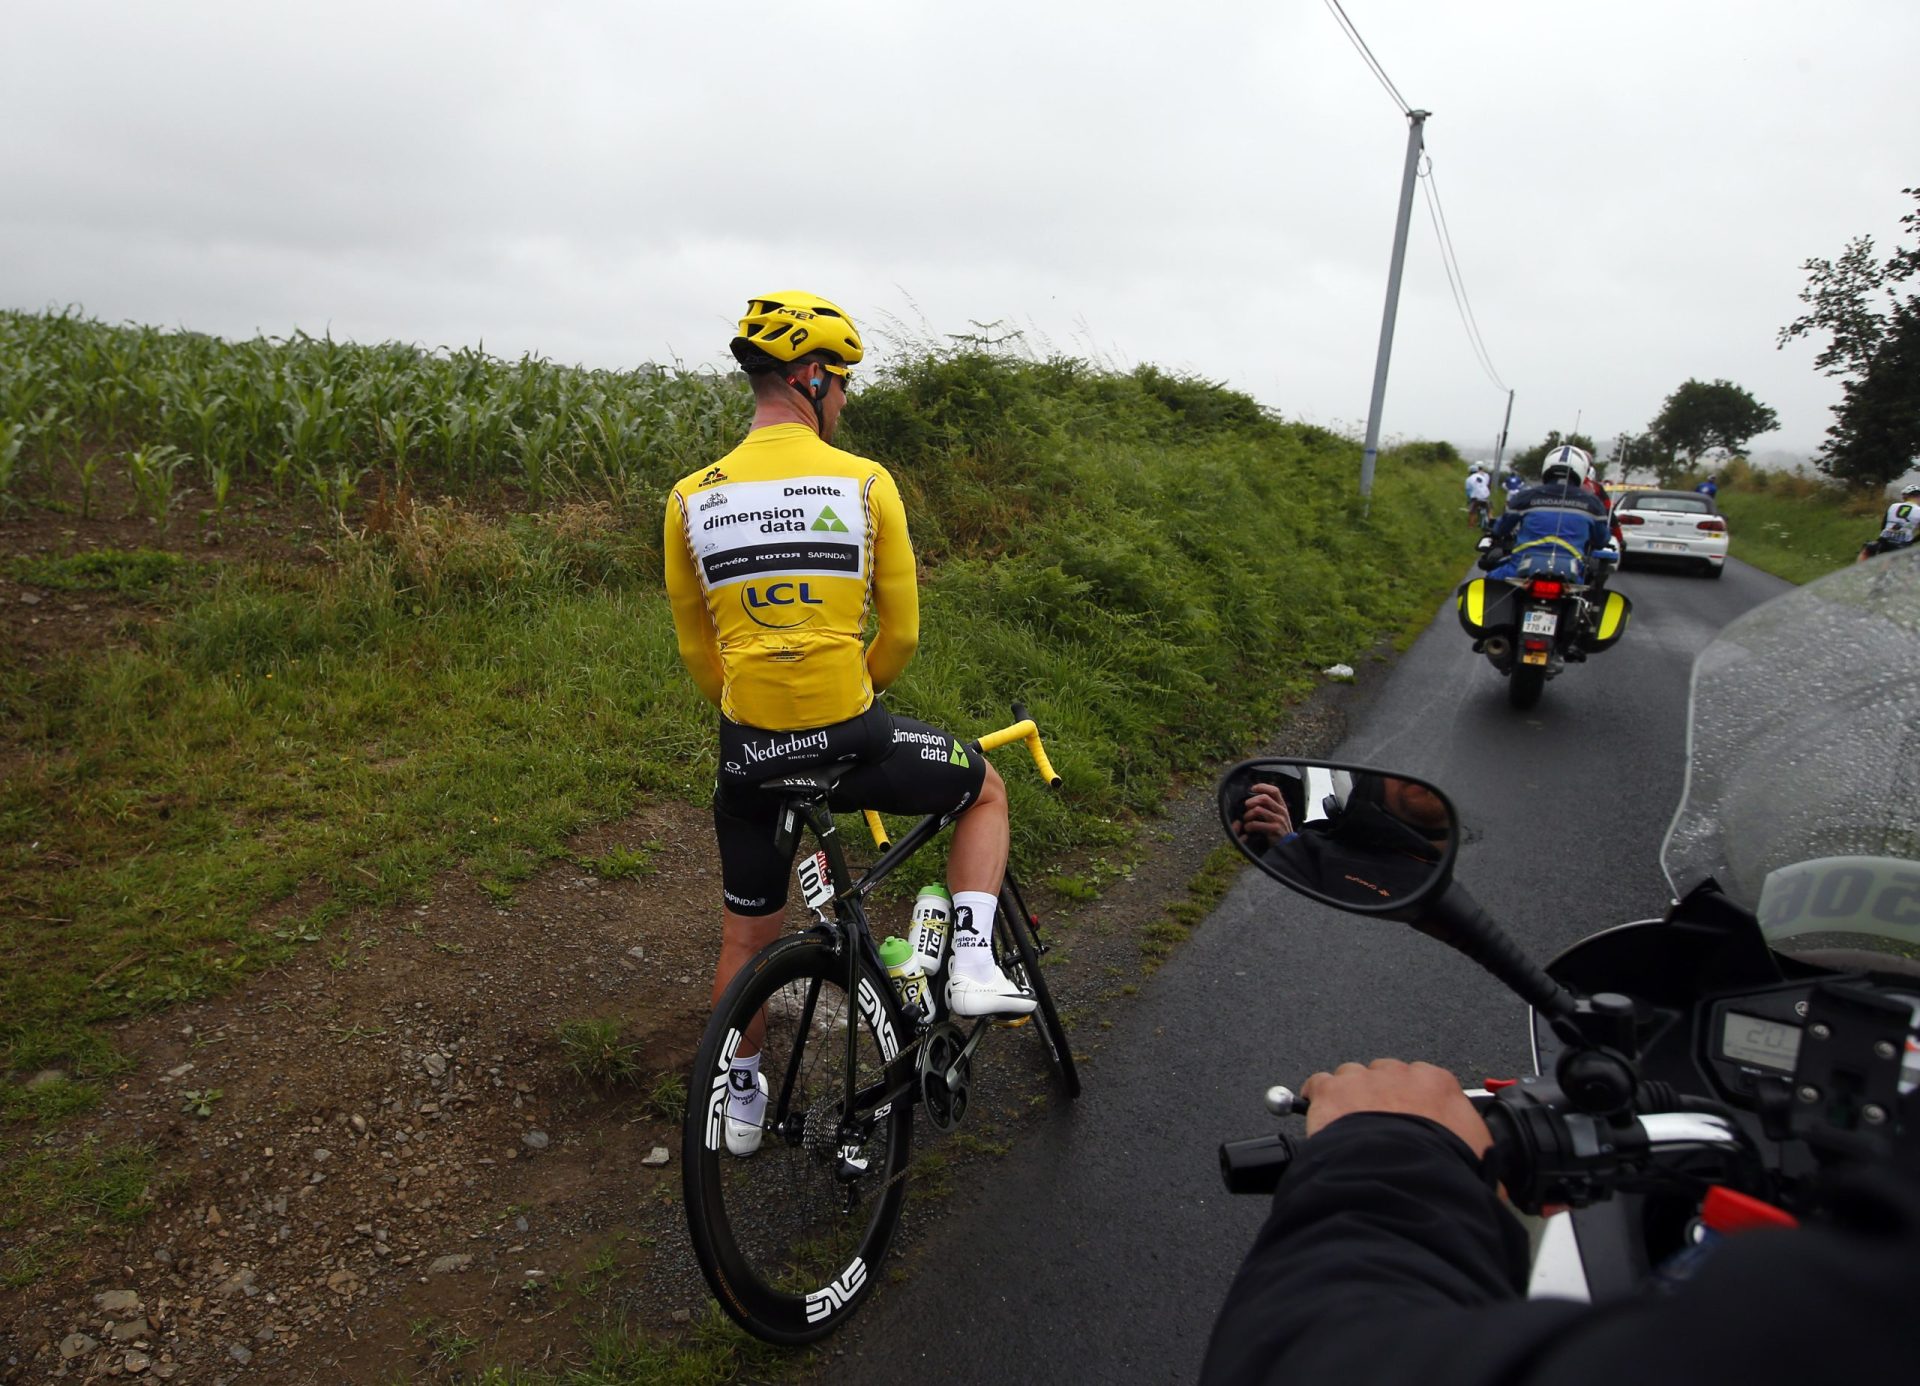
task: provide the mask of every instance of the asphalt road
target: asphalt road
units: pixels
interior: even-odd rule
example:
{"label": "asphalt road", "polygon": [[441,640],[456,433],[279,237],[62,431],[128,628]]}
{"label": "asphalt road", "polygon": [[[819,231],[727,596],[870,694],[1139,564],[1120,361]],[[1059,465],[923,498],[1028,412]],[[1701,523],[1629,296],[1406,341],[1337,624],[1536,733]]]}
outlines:
{"label": "asphalt road", "polygon": [[[1266,1088],[1345,1061],[1387,1055],[1444,1062],[1468,1082],[1522,1071],[1529,1060],[1524,1006],[1472,964],[1409,930],[1315,906],[1249,869],[1213,913],[1115,1021],[1078,1103],[1040,1120],[926,1236],[916,1275],[877,1294],[845,1332],[821,1377],[840,1383],[1148,1383],[1193,1381],[1226,1285],[1264,1215],[1266,1200],[1225,1195],[1216,1170],[1218,1142],[1275,1129],[1260,1102]],[[1466,828],[1456,877],[1542,961],[1597,928],[1662,912],[1667,897],[1657,853],[1681,790],[1691,658],[1730,620],[1788,585],[1733,560],[1721,580],[1635,569],[1615,581],[1636,604],[1630,631],[1617,647],[1553,681],[1534,710],[1511,711],[1503,683],[1460,632],[1450,602],[1376,690],[1361,693],[1340,758],[1424,777],[1450,793]]]}

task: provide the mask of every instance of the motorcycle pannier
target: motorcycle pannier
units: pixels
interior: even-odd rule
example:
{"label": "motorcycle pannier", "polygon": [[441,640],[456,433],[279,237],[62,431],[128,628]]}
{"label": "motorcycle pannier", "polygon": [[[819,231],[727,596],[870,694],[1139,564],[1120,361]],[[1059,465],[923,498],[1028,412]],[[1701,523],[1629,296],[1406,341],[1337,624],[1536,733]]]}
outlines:
{"label": "motorcycle pannier", "polygon": [[1583,635],[1581,639],[1582,647],[1590,653],[1606,650],[1616,643],[1625,630],[1631,614],[1632,602],[1620,592],[1608,590],[1604,592],[1593,630]]}
{"label": "motorcycle pannier", "polygon": [[1456,604],[1460,624],[1469,636],[1476,641],[1516,625],[1518,590],[1505,581],[1491,581],[1487,579],[1473,579],[1463,584],[1457,591]]}

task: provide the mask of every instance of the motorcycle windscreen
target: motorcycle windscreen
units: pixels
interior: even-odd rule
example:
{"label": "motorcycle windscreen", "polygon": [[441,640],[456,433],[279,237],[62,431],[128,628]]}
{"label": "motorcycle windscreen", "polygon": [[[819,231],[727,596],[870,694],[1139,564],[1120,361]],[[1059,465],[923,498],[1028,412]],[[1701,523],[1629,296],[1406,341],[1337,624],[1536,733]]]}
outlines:
{"label": "motorcycle windscreen", "polygon": [[1632,603],[1625,595],[1608,589],[1604,594],[1600,610],[1591,631],[1582,635],[1581,642],[1583,648],[1590,653],[1604,651],[1617,642],[1626,629],[1632,611]]}
{"label": "motorcycle windscreen", "polygon": [[1504,580],[1472,579],[1457,590],[1456,607],[1461,626],[1472,639],[1479,640],[1502,631],[1510,631],[1518,622],[1518,590]]}

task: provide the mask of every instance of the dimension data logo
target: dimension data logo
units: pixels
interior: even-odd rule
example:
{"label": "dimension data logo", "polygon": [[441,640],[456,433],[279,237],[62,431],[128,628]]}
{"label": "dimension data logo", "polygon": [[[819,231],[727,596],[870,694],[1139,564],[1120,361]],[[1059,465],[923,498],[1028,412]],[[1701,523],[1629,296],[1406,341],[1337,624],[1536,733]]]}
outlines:
{"label": "dimension data logo", "polygon": [[835,514],[831,507],[823,506],[819,515],[811,526],[812,531],[822,531],[844,533],[850,532],[847,525]]}

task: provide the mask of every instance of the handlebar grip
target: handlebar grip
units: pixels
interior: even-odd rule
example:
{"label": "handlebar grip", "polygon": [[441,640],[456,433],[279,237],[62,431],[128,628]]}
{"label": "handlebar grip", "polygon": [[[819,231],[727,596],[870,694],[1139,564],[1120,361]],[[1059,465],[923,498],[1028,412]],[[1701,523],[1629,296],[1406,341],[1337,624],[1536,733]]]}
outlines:
{"label": "handlebar grip", "polygon": [[1010,705],[1015,722],[1019,722],[1031,720],[1031,714],[1024,703],[1016,701]]}
{"label": "handlebar grip", "polygon": [[1028,745],[1039,772],[1050,788],[1059,789],[1062,784],[1062,779],[1052,765],[1036,734]]}
{"label": "handlebar grip", "polygon": [[867,827],[877,849],[884,852],[890,845],[887,831],[883,822],[875,811],[868,809],[862,811]]}

